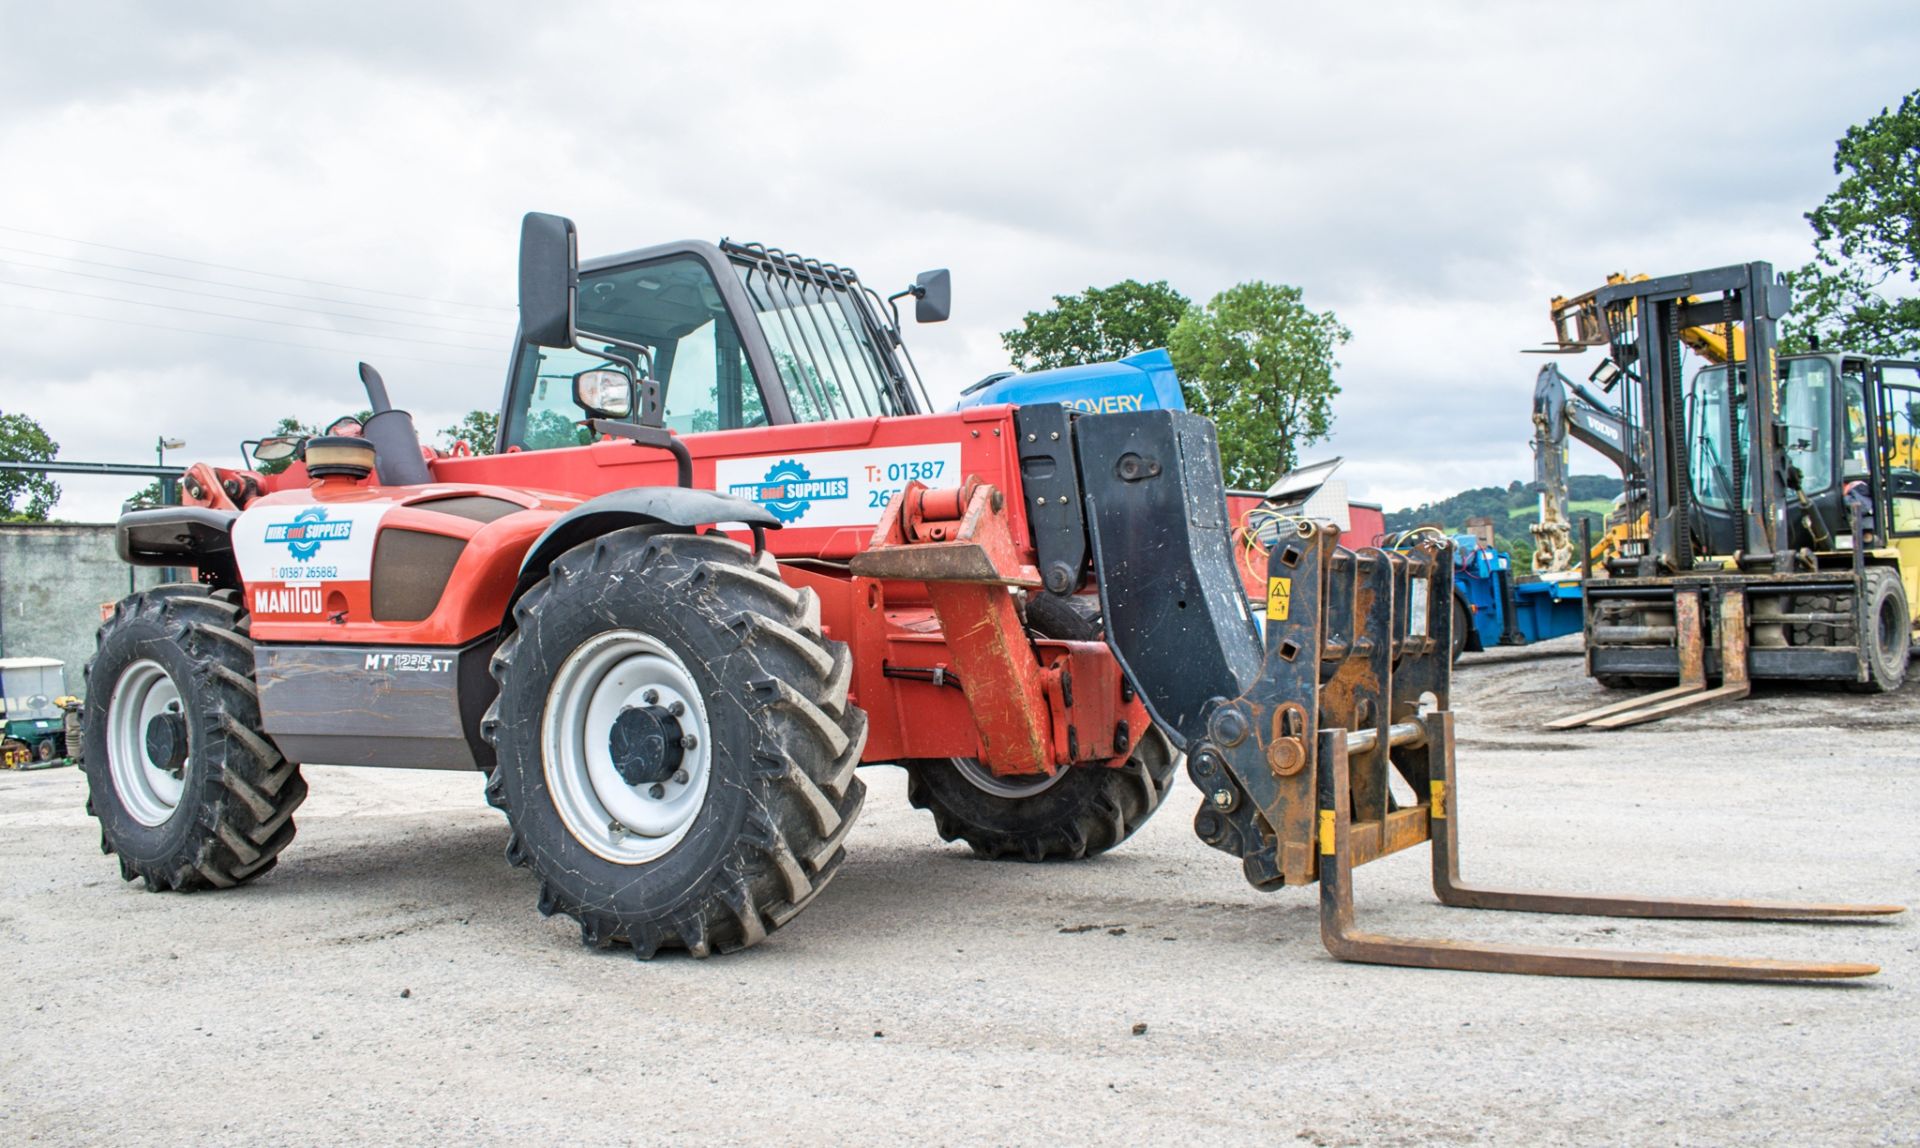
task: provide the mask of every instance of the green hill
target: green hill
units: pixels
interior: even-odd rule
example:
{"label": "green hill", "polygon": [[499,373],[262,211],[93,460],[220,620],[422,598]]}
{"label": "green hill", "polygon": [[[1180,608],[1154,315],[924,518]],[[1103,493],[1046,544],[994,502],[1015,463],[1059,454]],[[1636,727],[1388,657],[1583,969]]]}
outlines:
{"label": "green hill", "polygon": [[[1468,518],[1487,517],[1494,521],[1496,541],[1513,555],[1516,565],[1523,569],[1531,559],[1532,543],[1529,527],[1537,521],[1537,494],[1517,480],[1504,487],[1489,486],[1460,492],[1448,498],[1384,514],[1386,529],[1391,532],[1426,525],[1435,525],[1452,532],[1464,532]],[[1590,518],[1595,537],[1605,530],[1605,518],[1622,487],[1618,476],[1596,475],[1574,475],[1568,481],[1570,515],[1577,535],[1581,518]]]}

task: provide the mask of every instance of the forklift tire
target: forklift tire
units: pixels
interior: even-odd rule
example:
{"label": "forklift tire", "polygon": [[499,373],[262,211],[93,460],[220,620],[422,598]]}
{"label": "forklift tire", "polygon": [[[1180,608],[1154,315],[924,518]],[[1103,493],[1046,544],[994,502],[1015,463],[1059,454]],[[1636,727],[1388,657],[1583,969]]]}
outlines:
{"label": "forklift tire", "polygon": [[1867,571],[1864,588],[1869,626],[1862,645],[1869,672],[1868,681],[1849,684],[1854,691],[1864,693],[1888,693],[1899,689],[1906,677],[1911,647],[1911,617],[1902,582],[1895,572],[1884,568],[1872,568]]}
{"label": "forklift tire", "polygon": [[865,785],[854,775],[866,740],[866,716],[847,701],[853,664],[847,647],[822,636],[816,595],[784,584],[773,558],[724,538],[641,524],[598,536],[565,552],[513,608],[513,629],[491,661],[499,692],[481,725],[497,754],[486,797],[509,818],[508,862],[531,869],[539,882],[539,909],[574,917],[588,946],[628,945],[641,960],[664,948],[683,948],[696,957],[750,947],[796,914],[832,879],[845,857],[843,843],[860,809]]}
{"label": "forklift tire", "polygon": [[[1118,845],[1144,824],[1169,793],[1178,756],[1160,731],[1149,727],[1126,765],[1115,769],[1096,765],[1064,768],[1051,777],[1023,784],[1017,779],[997,778],[974,759],[921,759],[905,761],[910,804],[933,814],[937,831],[944,841],[964,840],[978,855],[990,859],[1016,858],[1036,862],[1055,858],[1076,859],[1097,855]],[[1042,636],[1063,640],[1096,641],[1102,637],[1098,621],[1072,602],[1041,593],[1028,602],[1028,627]]]}
{"label": "forklift tire", "polygon": [[159,587],[124,599],[98,633],[98,651],[85,668],[89,691],[82,765],[89,783],[88,812],[100,821],[102,852],[118,854],[123,879],[143,878],[149,891],[232,887],[268,872],[296,833],[292,815],[308,793],[297,764],[286,761],[262,731],[248,618],[233,591],[210,591],[200,584]]}

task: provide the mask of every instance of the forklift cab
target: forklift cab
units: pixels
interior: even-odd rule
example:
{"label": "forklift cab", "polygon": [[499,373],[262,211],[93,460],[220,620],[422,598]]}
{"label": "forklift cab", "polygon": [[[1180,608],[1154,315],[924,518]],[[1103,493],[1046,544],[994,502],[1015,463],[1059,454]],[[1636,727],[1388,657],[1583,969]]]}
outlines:
{"label": "forklift cab", "polygon": [[[1883,362],[1848,353],[1814,353],[1781,358],[1776,397],[1784,456],[1806,504],[1789,489],[1789,534],[1792,547],[1827,550],[1851,548],[1851,530],[1845,489],[1857,480],[1869,483],[1881,545],[1890,531],[1905,531],[1920,539],[1920,473],[1916,473],[1915,428],[1920,428],[1920,379],[1912,364]],[[1741,468],[1747,461],[1743,366],[1714,365],[1699,370],[1693,378],[1687,401],[1689,462],[1696,530],[1710,554],[1730,554],[1734,548],[1731,513],[1735,449]],[[1729,377],[1732,381],[1733,411],[1728,412]]]}

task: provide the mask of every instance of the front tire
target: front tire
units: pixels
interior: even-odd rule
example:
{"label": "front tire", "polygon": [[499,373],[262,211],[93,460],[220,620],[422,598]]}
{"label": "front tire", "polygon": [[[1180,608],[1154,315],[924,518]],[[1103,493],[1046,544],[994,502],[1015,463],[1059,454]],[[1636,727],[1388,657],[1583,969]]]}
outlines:
{"label": "front tire", "polygon": [[285,760],[262,731],[247,615],[227,596],[196,585],[164,587],[124,599],[99,631],[97,653],[85,669],[89,690],[82,764],[89,783],[88,812],[100,821],[102,852],[119,855],[123,879],[142,878],[150,891],[232,887],[268,872],[296,833],[292,816],[308,792],[296,764]]}
{"label": "front tire", "polygon": [[789,920],[832,879],[845,857],[843,842],[860,809],[865,788],[854,772],[865,744],[866,716],[848,703],[852,659],[844,645],[823,638],[815,594],[785,585],[773,560],[724,538],[638,526],[609,533],[567,551],[514,608],[516,627],[492,660],[500,692],[482,725],[498,756],[486,793],[510,820],[509,862],[532,869],[540,883],[539,908],[573,916],[587,945],[627,944],[643,960],[663,948],[683,948],[697,956],[746,948]]}
{"label": "front tire", "polygon": [[1862,591],[1866,598],[1867,631],[1861,643],[1869,674],[1867,682],[1852,684],[1860,693],[1888,693],[1899,689],[1906,677],[1911,649],[1911,624],[1909,607],[1901,580],[1895,572],[1882,568],[1868,569]]}

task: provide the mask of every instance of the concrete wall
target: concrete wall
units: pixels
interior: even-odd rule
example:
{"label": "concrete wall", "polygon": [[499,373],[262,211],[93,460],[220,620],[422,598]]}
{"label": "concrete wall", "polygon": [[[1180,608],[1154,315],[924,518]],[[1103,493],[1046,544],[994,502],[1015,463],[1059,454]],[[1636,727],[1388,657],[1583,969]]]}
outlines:
{"label": "concrete wall", "polygon": [[[34,524],[0,523],[0,657],[47,656],[64,661],[66,692],[85,697],[84,665],[93,652],[101,604],[115,602],[129,593],[129,568],[115,554],[111,524]],[[159,583],[159,569],[142,567],[134,572],[140,589]]]}

